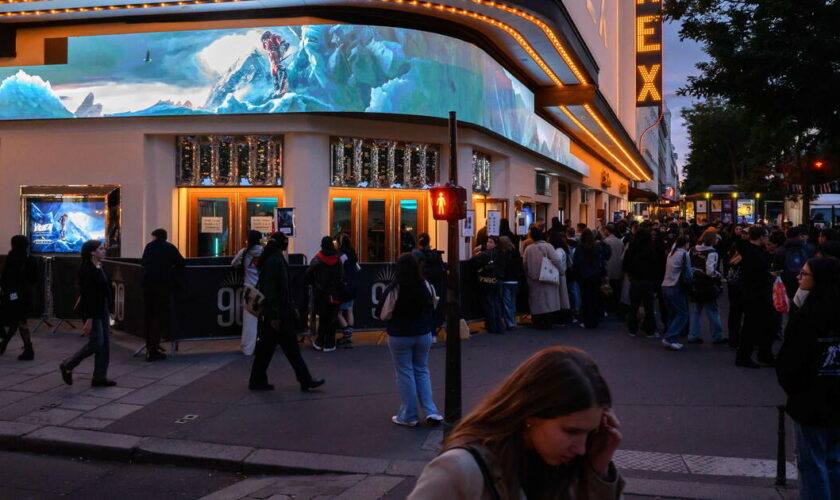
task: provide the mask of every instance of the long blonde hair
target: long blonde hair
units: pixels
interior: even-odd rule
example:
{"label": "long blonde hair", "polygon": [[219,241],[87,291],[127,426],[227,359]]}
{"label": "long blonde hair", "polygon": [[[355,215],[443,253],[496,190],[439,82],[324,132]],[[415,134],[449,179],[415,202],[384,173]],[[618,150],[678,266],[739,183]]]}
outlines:
{"label": "long blonde hair", "polygon": [[459,423],[445,441],[444,450],[475,445],[482,445],[493,455],[493,462],[502,472],[509,496],[514,496],[520,469],[527,452],[524,436],[527,419],[534,417],[544,419],[549,419],[596,407],[609,408],[612,403],[609,388],[593,360],[583,351],[568,347],[554,347],[541,350],[522,363],[512,374]]}

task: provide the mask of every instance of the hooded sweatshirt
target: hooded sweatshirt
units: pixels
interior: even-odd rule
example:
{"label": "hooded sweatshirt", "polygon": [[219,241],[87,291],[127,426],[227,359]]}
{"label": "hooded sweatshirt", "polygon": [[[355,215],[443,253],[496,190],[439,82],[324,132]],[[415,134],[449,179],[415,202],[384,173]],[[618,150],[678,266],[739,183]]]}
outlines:
{"label": "hooded sweatshirt", "polygon": [[343,280],[343,273],[342,266],[338,265],[341,258],[337,255],[326,255],[319,251],[312,260],[309,267],[306,272],[307,281],[314,286],[314,291],[315,299],[321,301],[328,300],[333,303],[340,301],[341,296],[344,292],[342,288]]}

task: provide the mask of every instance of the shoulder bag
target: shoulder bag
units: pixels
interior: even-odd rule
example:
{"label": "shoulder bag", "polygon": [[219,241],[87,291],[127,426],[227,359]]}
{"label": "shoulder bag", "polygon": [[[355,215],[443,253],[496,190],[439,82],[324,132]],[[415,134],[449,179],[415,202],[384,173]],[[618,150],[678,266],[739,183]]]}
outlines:
{"label": "shoulder bag", "polygon": [[501,500],[502,498],[495,485],[495,483],[490,473],[489,469],[480,452],[472,447],[468,446],[462,448],[471,454],[481,471],[486,489],[488,490],[493,500]]}
{"label": "shoulder bag", "polygon": [[560,281],[559,271],[547,256],[543,256],[541,266],[539,277],[539,282],[550,284],[559,285]]}

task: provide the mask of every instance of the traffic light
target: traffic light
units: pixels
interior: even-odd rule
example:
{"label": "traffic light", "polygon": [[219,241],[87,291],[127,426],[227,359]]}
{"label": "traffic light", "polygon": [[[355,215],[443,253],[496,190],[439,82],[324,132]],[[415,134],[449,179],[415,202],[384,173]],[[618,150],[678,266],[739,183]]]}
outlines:
{"label": "traffic light", "polygon": [[825,165],[823,161],[818,160],[814,162],[813,165],[816,169],[822,169],[824,165]]}
{"label": "traffic light", "polygon": [[436,220],[460,220],[466,218],[466,205],[467,197],[465,188],[460,186],[447,186],[430,187],[430,198],[433,217]]}

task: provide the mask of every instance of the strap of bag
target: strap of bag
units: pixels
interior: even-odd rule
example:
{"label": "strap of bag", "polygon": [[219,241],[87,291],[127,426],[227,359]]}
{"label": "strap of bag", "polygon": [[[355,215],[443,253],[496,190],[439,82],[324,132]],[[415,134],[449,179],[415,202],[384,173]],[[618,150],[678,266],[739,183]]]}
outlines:
{"label": "strap of bag", "polygon": [[472,447],[461,447],[470,453],[478,465],[483,477],[485,486],[489,490],[493,500],[502,500],[502,498],[495,486],[494,482],[487,465],[479,451]]}

